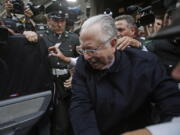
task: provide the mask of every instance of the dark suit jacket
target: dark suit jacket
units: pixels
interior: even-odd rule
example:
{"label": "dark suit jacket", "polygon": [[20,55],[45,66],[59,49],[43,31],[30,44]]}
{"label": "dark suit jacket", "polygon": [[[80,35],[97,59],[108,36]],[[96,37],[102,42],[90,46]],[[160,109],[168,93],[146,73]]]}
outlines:
{"label": "dark suit jacket", "polygon": [[150,103],[152,102],[156,103],[160,111],[161,117],[166,118],[173,116],[180,115],[180,93],[178,90],[176,83],[174,83],[172,79],[166,75],[166,71],[159,63],[156,57],[149,53],[137,50],[137,49],[128,48],[128,49],[122,52],[115,52],[115,61],[113,65],[108,69],[101,71],[93,70],[87,62],[81,56],[79,59],[77,64],[75,73],[73,78],[72,91],[72,101],[70,109],[70,116],[74,131],[76,135],[120,135],[120,133],[131,130],[144,127],[149,124],[152,124],[152,120],[150,116],[150,110],[151,112]]}

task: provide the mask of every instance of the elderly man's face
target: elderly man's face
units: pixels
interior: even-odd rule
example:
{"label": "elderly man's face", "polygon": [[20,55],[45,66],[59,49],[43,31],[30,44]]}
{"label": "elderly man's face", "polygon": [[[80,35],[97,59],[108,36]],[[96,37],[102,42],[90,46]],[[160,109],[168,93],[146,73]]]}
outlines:
{"label": "elderly man's face", "polygon": [[53,31],[58,34],[60,34],[64,32],[65,31],[66,21],[65,19],[53,20],[55,19],[48,19],[47,21],[48,25],[52,31]]}
{"label": "elderly man's face", "polygon": [[84,57],[84,59],[88,61],[88,62],[91,66],[93,68],[98,70],[102,70],[106,68],[113,62],[115,49],[115,43],[111,43],[113,42],[113,39],[107,39],[107,42],[105,43],[103,43],[100,39],[103,35],[98,27],[92,27],[87,31],[81,32],[80,35],[80,39],[83,53]]}
{"label": "elderly man's face", "polygon": [[118,31],[118,36],[124,37],[122,36],[128,36],[133,38],[135,35],[135,29],[133,28],[128,27],[128,24],[126,20],[118,20],[120,21],[116,21],[115,24]]}

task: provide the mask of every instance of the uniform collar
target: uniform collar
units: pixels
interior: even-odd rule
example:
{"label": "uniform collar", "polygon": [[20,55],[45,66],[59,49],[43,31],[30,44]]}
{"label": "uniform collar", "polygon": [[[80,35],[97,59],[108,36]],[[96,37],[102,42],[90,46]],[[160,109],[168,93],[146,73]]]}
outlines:
{"label": "uniform collar", "polygon": [[56,43],[60,41],[64,40],[64,39],[69,37],[68,32],[66,31],[61,34],[57,34],[54,32],[53,31],[49,31],[49,35],[48,33],[49,37],[48,35],[48,40],[52,41],[50,42]]}

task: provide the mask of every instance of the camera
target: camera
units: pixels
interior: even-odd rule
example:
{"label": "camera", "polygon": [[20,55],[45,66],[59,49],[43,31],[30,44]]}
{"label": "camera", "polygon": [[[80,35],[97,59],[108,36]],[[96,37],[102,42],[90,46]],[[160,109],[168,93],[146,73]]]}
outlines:
{"label": "camera", "polygon": [[136,14],[140,16],[136,21],[136,23],[137,27],[149,25],[149,24],[154,23],[155,19],[155,18],[154,14],[152,10],[152,6],[148,6],[144,8],[141,7],[136,5],[132,5],[128,7],[127,10],[128,13],[133,14],[135,11],[136,13]]}
{"label": "camera", "polygon": [[13,13],[20,14],[24,14],[24,2],[21,0],[11,0],[9,1],[13,4],[13,8],[11,12]]}
{"label": "camera", "polygon": [[36,15],[40,14],[40,13],[45,11],[45,7],[42,5],[35,5],[34,3],[30,2],[28,2],[26,6],[26,8],[28,8],[32,11],[34,15]]}
{"label": "camera", "polygon": [[14,19],[8,18],[6,18],[2,20],[5,26],[11,29],[15,32],[18,33],[23,33],[23,32],[25,29],[25,24],[22,23]]}
{"label": "camera", "polygon": [[13,8],[11,12],[13,13],[20,14],[24,14],[24,12],[25,8],[29,8],[33,13],[35,15],[41,14],[40,13],[45,11],[45,7],[42,5],[35,5],[34,3],[30,2],[27,3],[25,7],[23,0],[22,2],[22,0],[11,0],[9,1],[13,4]]}

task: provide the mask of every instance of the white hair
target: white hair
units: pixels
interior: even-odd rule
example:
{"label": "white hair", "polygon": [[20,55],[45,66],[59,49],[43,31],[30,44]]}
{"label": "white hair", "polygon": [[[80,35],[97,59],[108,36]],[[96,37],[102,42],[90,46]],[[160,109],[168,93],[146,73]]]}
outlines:
{"label": "white hair", "polygon": [[114,20],[111,16],[107,15],[102,15],[104,14],[100,15],[94,16],[85,21],[81,28],[81,33],[85,31],[94,25],[97,24],[99,25],[101,30],[103,34],[102,38],[101,36],[101,41],[104,42],[105,42],[114,37],[117,36],[117,29],[116,29]]}

